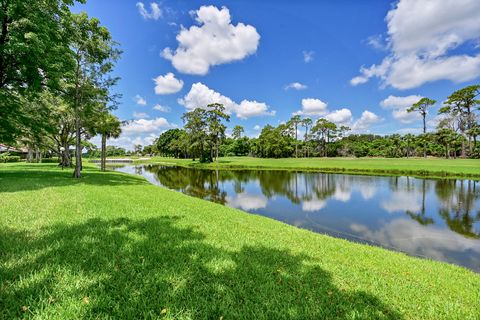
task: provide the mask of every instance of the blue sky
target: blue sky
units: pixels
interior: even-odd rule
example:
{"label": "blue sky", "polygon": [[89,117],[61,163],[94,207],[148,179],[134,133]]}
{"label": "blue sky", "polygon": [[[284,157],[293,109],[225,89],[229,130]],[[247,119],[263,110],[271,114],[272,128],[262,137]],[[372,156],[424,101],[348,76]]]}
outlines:
{"label": "blue sky", "polygon": [[124,52],[114,73],[122,78],[116,90],[123,95],[120,107],[114,112],[123,120],[132,120],[123,130],[122,136],[111,143],[131,149],[134,144],[148,144],[165,129],[182,125],[181,115],[192,108],[211,102],[223,102],[231,114],[230,128],[239,123],[251,137],[259,134],[258,128],[268,124],[276,125],[287,120],[295,113],[314,118],[322,117],[349,126],[357,133],[416,133],[421,124],[416,114],[407,114],[404,109],[424,95],[440,101],[429,116],[431,129],[435,126],[436,110],[451,91],[479,81],[480,72],[480,20],[478,16],[480,1],[471,0],[445,1],[425,0],[373,1],[146,1],[90,0],[84,5],[77,5],[74,11],[85,11],[106,25]]}

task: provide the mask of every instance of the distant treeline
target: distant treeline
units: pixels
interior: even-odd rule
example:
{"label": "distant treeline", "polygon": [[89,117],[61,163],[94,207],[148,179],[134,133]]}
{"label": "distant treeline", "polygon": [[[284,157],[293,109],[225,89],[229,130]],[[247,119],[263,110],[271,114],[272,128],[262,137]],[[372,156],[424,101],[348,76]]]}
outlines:
{"label": "distant treeline", "polygon": [[[301,118],[298,114],[285,123],[277,126],[265,125],[258,138],[243,137],[244,129],[240,126],[234,126],[231,138],[225,135],[226,125],[223,123],[229,120],[229,116],[225,114],[223,105],[214,104],[185,113],[183,117],[185,124],[184,129],[171,129],[160,135],[152,145],[143,148],[143,153],[182,158],[197,158],[205,162],[214,160],[216,156],[250,156],[268,158],[303,157],[407,157],[430,156],[451,158],[460,157],[480,158],[480,147],[477,143],[477,138],[480,134],[480,127],[478,120],[480,85],[474,85],[459,90],[451,94],[438,112],[443,116],[434,132],[427,132],[426,123],[429,108],[437,102],[428,98],[423,98],[409,108],[407,112],[418,112],[423,118],[423,133],[418,135],[408,134],[395,134],[383,136],[368,134],[349,134],[350,128],[338,125],[321,117],[315,121],[310,118]],[[302,136],[298,135],[302,128]]]}

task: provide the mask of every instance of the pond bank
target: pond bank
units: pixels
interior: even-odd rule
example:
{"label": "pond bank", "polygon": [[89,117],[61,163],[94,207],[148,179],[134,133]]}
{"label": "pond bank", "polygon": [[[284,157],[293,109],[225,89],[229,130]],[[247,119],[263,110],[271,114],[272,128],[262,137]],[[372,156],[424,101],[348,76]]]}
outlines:
{"label": "pond bank", "polygon": [[343,173],[369,175],[404,175],[427,178],[467,178],[480,180],[480,159],[463,159],[415,158],[305,158],[267,159],[247,157],[228,157],[220,158],[219,162],[204,164],[188,159],[182,159],[159,157],[154,157],[147,161],[143,160],[135,160],[134,163],[148,163],[171,164],[193,167],[219,169],[266,169],[308,171],[331,173]]}
{"label": "pond bank", "polygon": [[476,319],[480,305],[480,276],[466,269],[444,263],[414,258],[380,248],[357,244],[303,230],[263,217],[253,215],[154,186],[139,177],[116,172],[101,172],[90,166],[86,166],[83,179],[72,180],[70,170],[61,171],[55,164],[0,165],[0,204],[3,213],[0,217],[0,276],[2,283],[2,317],[7,318],[23,317],[26,312],[36,318],[104,318],[164,317],[169,318],[230,318],[282,319],[287,318]]}

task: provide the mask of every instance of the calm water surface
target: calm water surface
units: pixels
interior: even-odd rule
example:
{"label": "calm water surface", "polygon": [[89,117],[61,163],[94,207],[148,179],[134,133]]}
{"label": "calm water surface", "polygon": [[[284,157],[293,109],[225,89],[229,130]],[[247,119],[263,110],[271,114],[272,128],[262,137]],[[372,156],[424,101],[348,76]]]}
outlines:
{"label": "calm water surface", "polygon": [[220,171],[156,165],[122,166],[115,170],[142,175],[151,183],[179,191],[186,194],[278,220],[313,231],[360,242],[365,242],[414,255],[461,265],[480,273],[480,182],[471,180],[430,180],[407,177],[383,177],[303,172],[244,170]]}

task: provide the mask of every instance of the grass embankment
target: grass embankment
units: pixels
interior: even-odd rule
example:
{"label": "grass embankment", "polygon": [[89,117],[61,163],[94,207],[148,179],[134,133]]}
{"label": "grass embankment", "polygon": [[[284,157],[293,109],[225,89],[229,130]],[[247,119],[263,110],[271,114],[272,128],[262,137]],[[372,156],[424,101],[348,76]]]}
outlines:
{"label": "grass embankment", "polygon": [[408,175],[426,177],[461,177],[480,178],[480,160],[474,159],[406,158],[297,158],[269,159],[246,157],[230,157],[220,158],[218,163],[201,164],[197,161],[193,161],[190,159],[180,159],[157,157],[144,162],[153,163],[167,163],[188,166],[210,168],[239,169],[273,169],[296,170],[307,170],[323,172],[354,173],[358,174],[383,175]]}
{"label": "grass embankment", "polygon": [[20,317],[43,319],[107,318],[120,319],[146,318],[271,319],[291,318],[304,319],[343,318],[354,319],[411,319],[477,319],[480,315],[480,276],[461,267],[411,257],[379,248],[353,243],[303,230],[263,217],[253,215],[151,185],[141,178],[116,172],[103,173],[88,165],[82,179],[77,181],[71,178],[71,170],[60,171],[52,164],[0,164],[0,318],[9,319]]}

